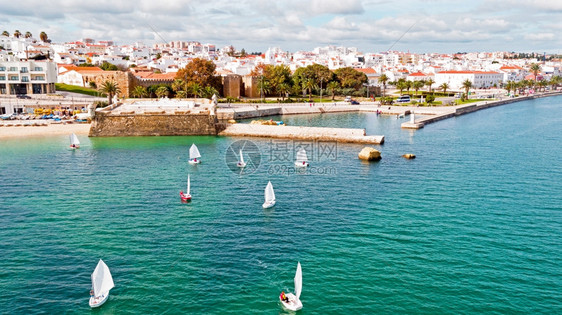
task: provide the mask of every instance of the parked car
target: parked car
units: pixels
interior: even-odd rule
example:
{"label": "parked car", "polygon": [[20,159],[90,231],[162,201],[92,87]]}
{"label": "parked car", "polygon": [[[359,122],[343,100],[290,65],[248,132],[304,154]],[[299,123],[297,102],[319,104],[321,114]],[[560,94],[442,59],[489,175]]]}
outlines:
{"label": "parked car", "polygon": [[360,103],[359,102],[355,100],[352,100],[350,101],[351,105],[359,105]]}
{"label": "parked car", "polygon": [[400,97],[396,99],[396,103],[407,103],[411,101],[411,99],[409,95],[404,95],[400,96]]}
{"label": "parked car", "polygon": [[31,97],[27,95],[21,94],[16,95],[17,98],[26,99],[31,99]]}
{"label": "parked car", "polygon": [[346,96],[344,100],[346,102],[351,102],[352,99],[351,96]]}

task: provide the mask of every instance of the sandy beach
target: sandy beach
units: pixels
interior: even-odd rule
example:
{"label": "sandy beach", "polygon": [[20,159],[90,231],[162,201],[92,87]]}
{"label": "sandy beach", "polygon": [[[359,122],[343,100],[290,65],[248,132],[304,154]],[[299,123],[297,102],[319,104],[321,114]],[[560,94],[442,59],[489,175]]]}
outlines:
{"label": "sandy beach", "polygon": [[53,124],[47,123],[49,124],[37,126],[29,125],[35,121],[24,121],[12,120],[10,121],[0,121],[0,139],[24,137],[35,137],[59,135],[68,135],[72,133],[79,135],[83,135],[87,136],[90,128],[90,124],[86,123]]}

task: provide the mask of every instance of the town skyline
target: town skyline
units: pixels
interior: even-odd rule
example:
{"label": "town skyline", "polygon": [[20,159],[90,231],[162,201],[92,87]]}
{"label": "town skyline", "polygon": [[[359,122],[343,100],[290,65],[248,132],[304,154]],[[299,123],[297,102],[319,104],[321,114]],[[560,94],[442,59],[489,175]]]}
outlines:
{"label": "town skyline", "polygon": [[16,29],[23,33],[30,30],[35,38],[44,30],[53,42],[65,42],[85,38],[93,38],[97,40],[111,40],[120,45],[142,42],[149,45],[173,41],[196,41],[215,44],[217,48],[229,45],[251,52],[262,52],[271,47],[279,47],[287,51],[301,51],[329,45],[353,47],[365,52],[381,52],[389,50],[423,53],[435,52],[444,53],[490,51],[539,52],[559,55],[562,42],[555,34],[561,30],[562,4],[540,0],[530,3],[516,0],[508,1],[488,0],[453,3],[439,0],[390,2],[386,1],[364,1],[354,0],[344,3],[336,1],[290,1],[266,3],[250,0],[240,3],[231,3],[223,0],[209,2],[191,1],[170,1],[163,3],[140,1],[133,7],[128,4],[102,0],[95,4],[70,1],[54,1],[50,6],[44,6],[38,1],[33,0],[20,3],[2,1],[3,11],[0,15],[5,22],[1,31],[8,31],[11,35]]}

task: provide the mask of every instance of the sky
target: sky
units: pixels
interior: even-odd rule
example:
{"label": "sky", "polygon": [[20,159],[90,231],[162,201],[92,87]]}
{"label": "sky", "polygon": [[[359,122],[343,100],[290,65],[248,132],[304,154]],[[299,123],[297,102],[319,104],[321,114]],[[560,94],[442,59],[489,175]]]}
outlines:
{"label": "sky", "polygon": [[459,1],[431,0],[286,0],[282,1],[266,0],[138,0],[134,1],[106,0],[87,1],[79,0],[0,0],[0,32],[5,30],[12,34],[16,29],[23,33],[30,31],[37,39],[43,30],[55,44],[89,37],[98,40],[112,40],[117,44],[131,44],[138,41],[148,44],[178,40],[215,44],[219,48],[228,45],[251,52],[264,52],[270,47],[279,47],[285,51],[311,50],[316,47],[331,45],[356,47],[363,52],[380,52],[391,50],[420,53],[430,52],[449,53],[459,52],[502,51],[562,53],[562,0],[481,0]]}

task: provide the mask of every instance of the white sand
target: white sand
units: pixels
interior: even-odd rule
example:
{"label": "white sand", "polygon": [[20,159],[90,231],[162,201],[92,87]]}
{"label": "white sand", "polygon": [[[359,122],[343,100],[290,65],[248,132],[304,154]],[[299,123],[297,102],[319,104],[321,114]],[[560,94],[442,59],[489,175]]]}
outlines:
{"label": "white sand", "polygon": [[[19,121],[13,120],[11,121],[0,121],[0,139],[23,137],[48,136],[57,135],[68,135],[72,133],[79,135],[89,135],[90,124],[86,123],[56,124],[49,124],[45,126],[24,126],[24,124],[37,122],[41,121]],[[20,126],[14,126],[17,124],[23,124]]]}

